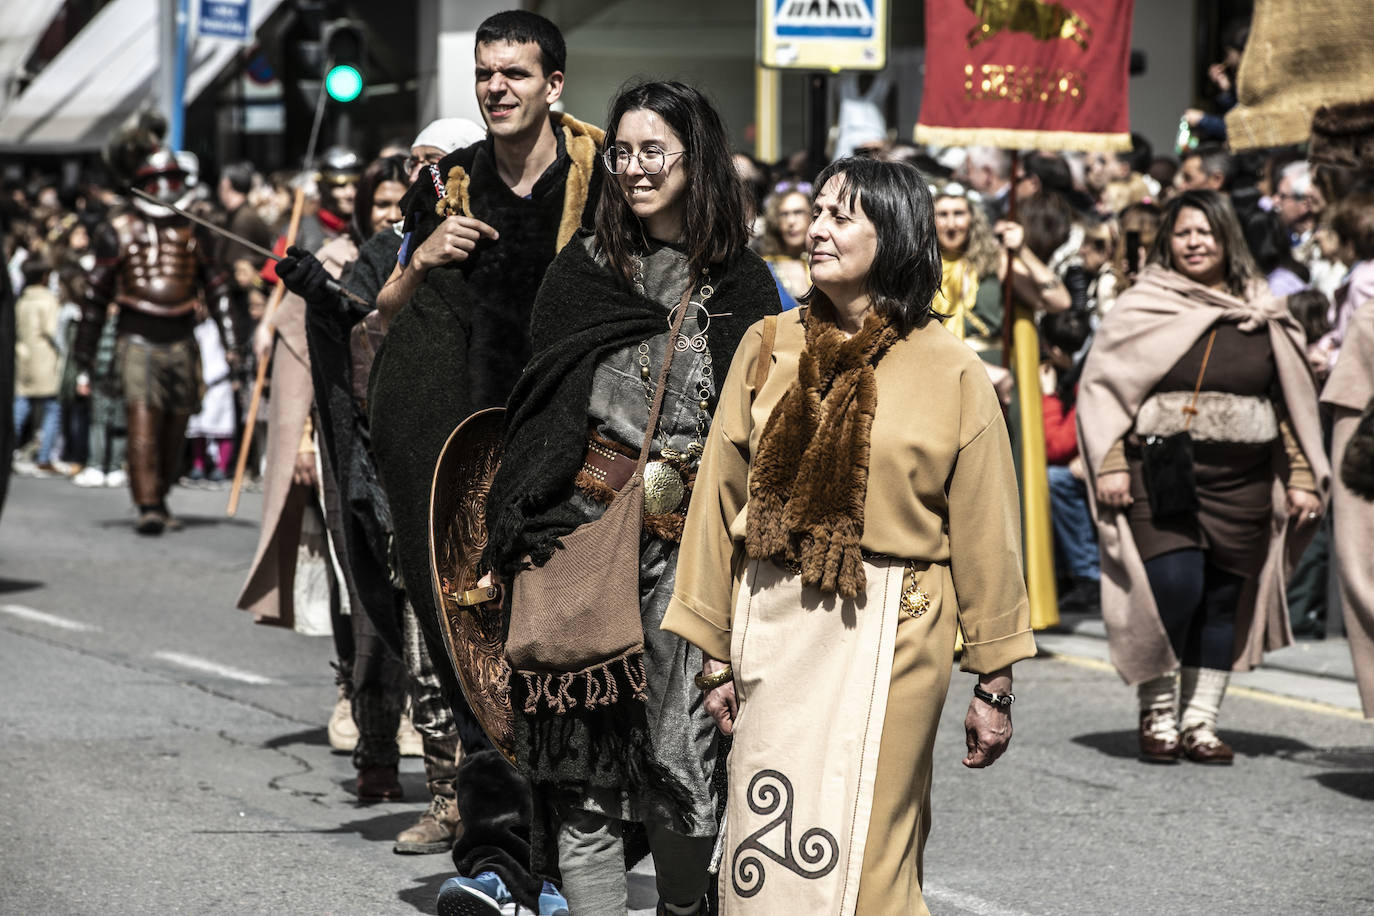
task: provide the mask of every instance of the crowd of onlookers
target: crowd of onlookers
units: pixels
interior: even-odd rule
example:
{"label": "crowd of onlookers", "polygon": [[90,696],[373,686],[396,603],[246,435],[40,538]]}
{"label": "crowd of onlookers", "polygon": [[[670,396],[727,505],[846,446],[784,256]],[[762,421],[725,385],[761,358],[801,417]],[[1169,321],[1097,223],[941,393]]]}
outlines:
{"label": "crowd of onlookers", "polygon": [[[938,200],[962,198],[970,225],[940,237],[949,264],[965,253],[988,280],[991,253],[1011,236],[1065,284],[1071,306],[1040,303],[1041,384],[1061,595],[1065,609],[1092,612],[1096,607],[1097,556],[1074,433],[1074,386],[1095,327],[1145,262],[1167,199],[1183,189],[1213,189],[1230,198],[1252,255],[1276,296],[1283,296],[1307,335],[1309,362],[1320,384],[1336,361],[1350,316],[1369,291],[1374,242],[1374,199],[1353,172],[1309,165],[1300,147],[1232,154],[1211,139],[1225,134],[1218,116],[1189,110],[1180,155],[1158,154],[1137,134],[1128,153],[1024,151],[1013,175],[1013,156],[994,148],[927,148],[877,137],[853,143],[855,153],[908,162],[927,176]],[[80,372],[71,353],[98,227],[123,198],[95,181],[66,187],[42,176],[3,185],[3,258],[16,299],[15,474],[70,477],[77,486],[124,486],[124,424],[114,364],[114,306],[92,372]],[[753,208],[755,246],[773,269],[783,302],[790,306],[810,287],[805,254],[814,168],[802,152],[770,165],[738,152],[735,161]],[[221,484],[232,474],[255,354],[223,352],[214,323],[207,320],[199,334],[207,397],[187,433],[182,481]],[[248,162],[226,166],[216,184],[200,181],[194,159],[189,157],[187,206],[265,248],[284,234],[293,198],[290,173],[259,174]],[[238,244],[204,237],[246,323],[260,320],[273,278],[262,256]],[[1292,614],[1299,632],[1322,632],[1326,539],[1322,537],[1295,577]],[[1222,62],[1211,72],[1221,110],[1229,103],[1232,70]],[[1010,405],[1012,379],[990,364],[991,378]],[[390,144],[382,153],[405,155],[404,144]],[[313,185],[307,207],[321,206]]]}
{"label": "crowd of onlookers", "polygon": [[[1084,475],[1074,435],[1074,385],[1097,324],[1141,267],[1154,241],[1162,206],[1181,189],[1213,189],[1229,197],[1253,255],[1276,296],[1283,296],[1307,335],[1309,362],[1320,383],[1336,361],[1350,316],[1369,291],[1374,253],[1374,197],[1353,173],[1308,164],[1300,147],[1233,155],[1214,143],[1184,149],[1181,156],[1156,154],[1142,137],[1134,136],[1129,153],[1025,151],[1014,174],[1012,154],[993,148],[927,148],[883,141],[858,146],[855,153],[909,162],[927,177],[937,197],[967,200],[971,225],[963,245],[995,247],[1011,224],[1021,229],[1025,248],[1064,282],[1071,306],[1040,309],[1041,384],[1061,595],[1065,610],[1096,610],[1097,549],[1082,487]],[[15,474],[70,477],[77,486],[124,486],[122,411],[113,366],[113,311],[92,373],[81,373],[70,355],[97,228],[122,198],[96,183],[66,188],[40,180],[4,186],[4,259],[16,298]],[[740,152],[735,161],[754,209],[755,244],[775,273],[784,304],[792,304],[809,286],[805,253],[812,187],[805,155],[766,165]],[[208,392],[229,392],[218,408],[211,402],[191,424],[184,459],[184,482],[224,482],[232,473],[254,354],[219,354],[213,323],[206,321],[201,344]],[[186,198],[193,209],[267,248],[284,233],[293,197],[289,174],[260,175],[246,162],[223,168],[218,185],[201,184]],[[206,238],[246,320],[257,322],[271,291],[262,256],[229,241]],[[1292,613],[1297,631],[1320,634],[1325,606],[1325,539],[1321,538],[1293,582]],[[1011,379],[989,370],[1008,404]]]}

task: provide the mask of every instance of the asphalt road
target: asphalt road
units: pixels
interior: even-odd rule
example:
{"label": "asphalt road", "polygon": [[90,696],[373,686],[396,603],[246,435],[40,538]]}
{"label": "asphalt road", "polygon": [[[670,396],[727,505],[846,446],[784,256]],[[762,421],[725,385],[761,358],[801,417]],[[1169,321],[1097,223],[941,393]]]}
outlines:
{"label": "asphalt road", "polygon": [[[350,758],[330,751],[323,727],[333,702],[330,640],[257,626],[232,606],[254,548],[260,500],[249,493],[236,520],[224,519],[225,491],[176,490],[172,505],[189,523],[186,531],[150,540],[135,537],[124,491],[79,490],[62,480],[14,480],[0,532],[0,914],[318,913],[433,913],[437,887],[452,871],[447,857],[393,855],[390,840],[417,817],[425,802],[420,762],[402,761],[405,802],[362,806],[352,798]],[[937,746],[933,831],[926,853],[926,897],[935,916],[1058,916],[1062,914],[1374,914],[1374,726],[1330,707],[1248,691],[1227,698],[1221,729],[1239,753],[1235,767],[1148,766],[1134,760],[1133,694],[1099,663],[1054,657],[1018,665],[1013,748],[993,769],[969,772],[962,767],[962,719],[973,679],[956,673]],[[632,875],[632,906],[653,907],[652,879]]]}

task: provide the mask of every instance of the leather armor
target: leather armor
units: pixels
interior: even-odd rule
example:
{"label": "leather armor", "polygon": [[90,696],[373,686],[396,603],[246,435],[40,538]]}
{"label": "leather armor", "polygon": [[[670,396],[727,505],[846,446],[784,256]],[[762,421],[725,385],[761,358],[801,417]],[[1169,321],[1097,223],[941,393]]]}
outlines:
{"label": "leather armor", "polygon": [[128,328],[146,337],[190,337],[196,321],[193,314],[198,303],[204,302],[219,325],[226,350],[234,353],[245,339],[242,320],[233,305],[227,276],[211,259],[211,251],[198,236],[193,224],[177,215],[156,219],[131,207],[116,214],[95,232],[92,244],[97,263],[89,275],[88,293],[76,342],[76,357],[82,367],[91,366],[108,302],[115,301],[121,309],[121,332]]}

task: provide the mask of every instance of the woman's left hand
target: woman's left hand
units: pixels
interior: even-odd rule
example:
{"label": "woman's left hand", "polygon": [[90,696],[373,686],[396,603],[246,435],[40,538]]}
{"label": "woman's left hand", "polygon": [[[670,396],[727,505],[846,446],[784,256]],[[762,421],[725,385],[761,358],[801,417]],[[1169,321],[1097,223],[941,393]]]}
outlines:
{"label": "woman's left hand", "polygon": [[1321,502],[1315,493],[1300,489],[1288,488],[1287,493],[1287,504],[1289,517],[1295,520],[1296,527],[1300,529],[1319,520],[1322,512]]}

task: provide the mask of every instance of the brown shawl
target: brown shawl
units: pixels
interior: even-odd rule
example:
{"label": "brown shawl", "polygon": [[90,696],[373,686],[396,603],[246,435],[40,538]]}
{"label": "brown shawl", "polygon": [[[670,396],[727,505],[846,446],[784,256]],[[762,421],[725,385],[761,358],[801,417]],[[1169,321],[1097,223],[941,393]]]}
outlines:
{"label": "brown shawl", "polygon": [[812,307],[806,319],[806,342],[800,357],[798,377],[771,415],[762,433],[750,477],[746,540],[747,555],[755,559],[778,558],[801,573],[803,584],[851,598],[863,592],[866,583],[861,546],[870,452],[870,433],[877,400],[874,366],[899,335],[895,325],[875,312],[869,314],[860,331],[851,337],[837,327],[827,306],[825,316]]}
{"label": "brown shawl", "polygon": [[[1088,470],[1087,491],[1098,525],[1102,564],[1101,597],[1113,664],[1128,683],[1139,683],[1179,667],[1163,627],[1125,513],[1096,506],[1096,475],[1108,451],[1132,429],[1138,410],[1165,372],[1217,321],[1237,321],[1241,330],[1268,328],[1287,417],[1312,470],[1323,504],[1329,495],[1330,469],[1324,450],[1314,380],[1306,362],[1304,334],[1281,300],[1271,296],[1261,281],[1242,299],[1204,286],[1154,264],[1146,268],[1103,321],[1085,363],[1077,401],[1079,446]],[[1275,473],[1270,548],[1259,575],[1248,580],[1237,604],[1235,670],[1247,670],[1260,662],[1263,652],[1292,644],[1285,599],[1285,577],[1315,531],[1315,525],[1290,532],[1284,479]]]}

